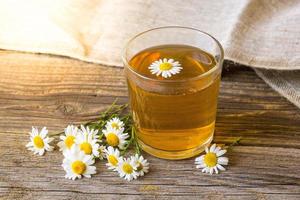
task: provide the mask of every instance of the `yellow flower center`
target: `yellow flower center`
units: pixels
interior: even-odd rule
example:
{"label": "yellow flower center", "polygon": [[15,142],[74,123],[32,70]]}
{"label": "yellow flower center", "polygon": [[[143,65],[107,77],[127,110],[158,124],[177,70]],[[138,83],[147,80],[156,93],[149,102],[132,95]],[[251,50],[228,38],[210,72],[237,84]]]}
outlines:
{"label": "yellow flower center", "polygon": [[163,71],[166,71],[171,69],[172,68],[172,64],[165,62],[166,63],[162,63],[159,65],[159,69]]}
{"label": "yellow flower center", "polygon": [[120,128],[118,124],[114,122],[114,123],[111,124],[112,129],[113,128],[118,129]]}
{"label": "yellow flower center", "polygon": [[141,171],[143,169],[143,165],[139,162],[137,162],[138,164],[137,171]]}
{"label": "yellow flower center", "polygon": [[84,151],[85,154],[90,155],[92,152],[92,148],[91,144],[90,144],[87,142],[83,142],[82,144],[81,142],[80,148],[83,152]]}
{"label": "yellow flower center", "polygon": [[124,163],[122,167],[123,171],[127,174],[131,174],[133,172],[133,168],[130,164],[126,163]]}
{"label": "yellow flower center", "polygon": [[74,172],[74,173],[79,175],[84,173],[86,169],[86,164],[81,161],[78,160],[73,162],[71,167],[73,172]]}
{"label": "yellow flower center", "polygon": [[117,158],[113,155],[109,155],[108,158],[109,163],[113,165],[113,166],[117,166],[118,162]]}
{"label": "yellow flower center", "polygon": [[106,138],[108,145],[113,146],[111,147],[115,147],[119,145],[119,139],[117,135],[113,133],[109,133],[106,137]]}
{"label": "yellow flower center", "polygon": [[75,137],[71,135],[67,136],[67,138],[65,140],[65,144],[68,149],[70,149],[74,143],[75,141]]}
{"label": "yellow flower center", "polygon": [[35,147],[40,148],[40,149],[44,147],[44,143],[43,139],[39,136],[35,136],[33,139],[33,144],[34,142]]}
{"label": "yellow flower center", "polygon": [[210,152],[208,153],[204,156],[204,162],[208,167],[212,167],[216,166],[217,162],[217,157],[215,153]]}

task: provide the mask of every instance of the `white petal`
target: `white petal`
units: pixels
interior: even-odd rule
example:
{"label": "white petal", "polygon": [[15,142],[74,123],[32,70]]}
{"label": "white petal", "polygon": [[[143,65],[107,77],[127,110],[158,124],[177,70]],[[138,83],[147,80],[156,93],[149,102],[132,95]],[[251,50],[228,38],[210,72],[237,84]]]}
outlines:
{"label": "white petal", "polygon": [[38,135],[38,129],[34,127],[32,127],[32,135],[34,136]]}
{"label": "white petal", "polygon": [[87,169],[84,174],[96,174],[96,167],[94,166],[88,166]]}
{"label": "white petal", "polygon": [[44,138],[47,136],[48,132],[47,128],[45,127],[43,127],[40,133],[40,135],[43,139]]}
{"label": "white petal", "polygon": [[179,70],[177,69],[173,69],[169,70],[170,73],[175,75],[175,74],[179,73]]}
{"label": "white petal", "polygon": [[31,151],[35,152],[35,148],[31,147],[26,148]]}
{"label": "white petal", "polygon": [[168,71],[166,71],[167,76],[170,77],[173,75]]}
{"label": "white petal", "polygon": [[208,153],[209,153],[209,151],[208,147],[205,147],[205,152]]}
{"label": "white petal", "polygon": [[194,160],[198,162],[203,162],[203,159],[205,155],[202,155],[198,157]]}
{"label": "white petal", "polygon": [[214,170],[212,169],[214,168],[210,168],[209,172],[212,176]]}
{"label": "white petal", "polygon": [[216,153],[218,157],[224,155],[227,151],[224,149],[221,150]]}
{"label": "white petal", "polygon": [[222,165],[227,165],[228,163],[228,158],[226,157],[219,157],[217,162]]}
{"label": "white petal", "polygon": [[196,165],[196,168],[200,169],[198,168],[203,168],[207,166],[204,164],[199,164],[201,165]]}
{"label": "white petal", "polygon": [[87,178],[91,178],[91,175],[89,174],[83,174],[83,176]]}
{"label": "white petal", "polygon": [[63,135],[61,136],[60,137],[61,140],[65,140],[66,138],[67,137]]}
{"label": "white petal", "polygon": [[210,152],[214,152],[215,148],[216,148],[216,144],[213,144],[210,148]]}
{"label": "white petal", "polygon": [[168,78],[166,72],[164,71],[163,70],[162,75],[164,78]]}
{"label": "white petal", "polygon": [[221,149],[221,147],[219,146],[217,146],[214,151],[214,153],[216,153],[220,151]]}
{"label": "white petal", "polygon": [[151,66],[149,67],[150,71],[157,70],[159,68],[155,66]]}
{"label": "white petal", "polygon": [[54,147],[49,145],[48,146],[46,150],[49,151],[53,151]]}
{"label": "white petal", "polygon": [[49,143],[50,143],[55,139],[52,137],[48,137],[46,138]]}
{"label": "white petal", "polygon": [[83,158],[83,163],[84,161],[87,165],[91,165],[95,163],[95,160],[91,157],[93,156],[88,156],[90,155],[86,156]]}
{"label": "white petal", "polygon": [[33,146],[33,142],[30,142],[26,144],[26,147],[30,147]]}
{"label": "white petal", "polygon": [[197,165],[200,165],[205,164],[203,160],[199,161],[195,161],[196,166]]}
{"label": "white petal", "polygon": [[33,149],[34,154],[39,154],[40,151],[39,151],[35,149]]}
{"label": "white petal", "polygon": [[38,151],[38,153],[41,157],[43,155],[45,151],[43,150],[45,149],[42,149]]}
{"label": "white petal", "polygon": [[217,164],[217,168],[223,171],[225,171],[225,168],[219,164]]}
{"label": "white petal", "polygon": [[216,166],[214,167],[213,168],[216,174],[218,174],[218,170]]}

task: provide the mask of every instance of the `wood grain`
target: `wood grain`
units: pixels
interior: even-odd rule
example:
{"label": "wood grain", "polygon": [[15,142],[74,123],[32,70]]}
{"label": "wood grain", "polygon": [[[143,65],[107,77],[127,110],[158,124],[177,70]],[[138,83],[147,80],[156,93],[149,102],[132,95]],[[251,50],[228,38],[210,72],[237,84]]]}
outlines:
{"label": "wood grain", "polygon": [[250,68],[226,62],[223,73],[216,127],[215,142],[229,144],[238,137],[242,137],[240,144],[233,147],[229,153],[230,163],[228,170],[221,174],[212,176],[204,174],[194,168],[193,159],[189,159],[178,161],[168,161],[159,159],[146,155],[151,163],[151,171],[147,176],[129,183],[117,177],[116,173],[106,170],[104,162],[97,162],[98,173],[91,179],[85,179],[74,181],[63,179],[64,173],[61,167],[62,155],[57,151],[51,152],[42,157],[32,155],[25,147],[31,126],[47,126],[52,134],[60,131],[68,124],[72,123],[79,124],[96,118],[98,113],[106,108],[117,96],[122,104],[128,101],[126,85],[121,68],[104,66],[82,62],[64,57],[32,54],[9,51],[0,51],[0,199],[135,199],[273,199],[300,199],[300,111],[294,106],[267,86]]}

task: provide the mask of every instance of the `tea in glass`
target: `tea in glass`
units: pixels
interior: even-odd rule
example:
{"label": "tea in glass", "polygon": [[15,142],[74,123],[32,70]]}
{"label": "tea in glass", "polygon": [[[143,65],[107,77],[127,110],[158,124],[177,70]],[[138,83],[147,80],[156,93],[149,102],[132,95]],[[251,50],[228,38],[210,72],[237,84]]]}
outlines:
{"label": "tea in glass", "polygon": [[[214,47],[220,46],[215,40],[206,34],[193,29],[178,27],[167,27],[165,28],[155,29],[137,36],[142,38],[145,42],[141,45],[135,40],[142,40],[139,37],[130,42],[136,42],[135,51],[129,53],[128,48],[133,48],[134,44],[129,43],[125,57],[125,71],[127,79],[131,109],[139,143],[145,151],[157,157],[169,159],[180,159],[193,156],[201,152],[212,140],[214,131],[221,70],[221,65],[223,57],[223,52],[221,48],[213,48],[220,51],[215,53],[199,45],[195,45],[199,40],[195,43],[185,42],[181,38],[188,34],[200,34],[205,36],[216,43]],[[144,45],[151,40],[152,32],[157,32],[161,33],[159,39],[153,41],[148,47]],[[175,37],[169,33],[177,31],[179,35]],[[164,34],[170,35],[167,38],[162,40]],[[144,39],[143,34],[150,35]],[[171,35],[173,38],[170,42]]]}

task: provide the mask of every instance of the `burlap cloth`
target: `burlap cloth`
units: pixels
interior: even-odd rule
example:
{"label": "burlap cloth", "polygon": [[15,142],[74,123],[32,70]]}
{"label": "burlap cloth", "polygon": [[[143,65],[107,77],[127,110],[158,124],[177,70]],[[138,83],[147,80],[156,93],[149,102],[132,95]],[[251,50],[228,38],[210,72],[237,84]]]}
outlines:
{"label": "burlap cloth", "polygon": [[121,50],[128,39],[137,33],[153,27],[172,25],[188,26],[200,29],[212,34],[221,42],[225,51],[225,58],[236,62],[254,67],[257,74],[273,88],[300,108],[300,0],[228,0],[224,1],[216,0],[110,0],[31,0],[24,1],[16,0],[0,0],[0,48],[5,49],[55,54],[68,56],[86,61],[116,66],[122,66],[121,59]]}

